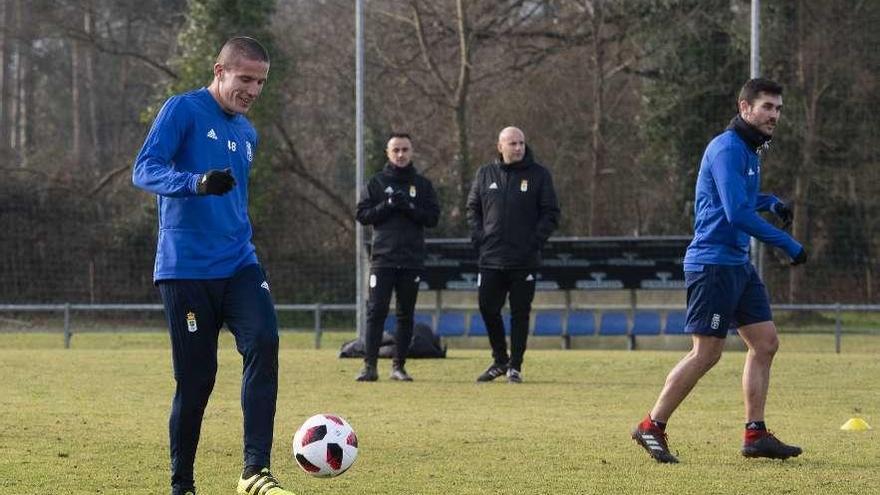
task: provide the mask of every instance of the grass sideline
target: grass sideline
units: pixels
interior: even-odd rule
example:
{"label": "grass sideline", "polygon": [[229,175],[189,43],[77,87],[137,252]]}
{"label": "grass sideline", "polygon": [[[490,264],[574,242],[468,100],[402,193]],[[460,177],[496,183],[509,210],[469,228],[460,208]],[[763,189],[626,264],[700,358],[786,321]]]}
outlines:
{"label": "grass sideline", "polygon": [[[605,494],[876,493],[880,482],[880,451],[877,430],[855,433],[839,431],[841,423],[858,415],[877,429],[880,419],[876,377],[880,371],[877,336],[845,337],[843,354],[833,354],[833,336],[783,335],[782,352],[777,356],[768,407],[768,423],[783,439],[805,447],[802,457],[784,462],[744,459],[738,455],[743,420],[739,378],[745,354],[730,351],[698,387],[669,423],[670,445],[683,462],[675,466],[657,465],[629,439],[629,430],[651,405],[669,368],[682,356],[681,352],[572,351],[534,350],[527,353],[523,386],[472,383],[488,362],[488,350],[454,350],[446,360],[413,360],[408,367],[417,381],[410,384],[388,382],[389,362],[380,362],[380,383],[363,384],[352,381],[361,362],[335,358],[339,343],[352,337],[347,333],[326,333],[321,350],[312,349],[313,334],[282,333],[281,371],[273,470],[288,487],[301,494]],[[0,486],[9,494],[168,494],[167,411],[173,390],[167,336],[161,333],[77,334],[67,351],[59,334],[0,334]],[[220,373],[205,419],[196,470],[200,494],[231,494],[241,466],[240,361],[228,333],[221,338]],[[360,455],[351,471],[333,480],[313,479],[300,472],[290,457],[290,439],[300,423],[316,412],[337,412],[351,421],[360,438]]]}

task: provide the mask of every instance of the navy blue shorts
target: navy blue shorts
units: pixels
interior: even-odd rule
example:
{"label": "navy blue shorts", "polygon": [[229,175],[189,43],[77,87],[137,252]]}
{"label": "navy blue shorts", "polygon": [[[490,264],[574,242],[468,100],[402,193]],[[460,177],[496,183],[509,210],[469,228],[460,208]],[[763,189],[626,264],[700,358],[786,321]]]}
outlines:
{"label": "navy blue shorts", "polygon": [[726,337],[729,329],[741,326],[773,320],[766,288],[751,263],[740,265],[702,265],[702,271],[685,271],[685,279],[687,290],[687,315],[686,332],[722,338]]}

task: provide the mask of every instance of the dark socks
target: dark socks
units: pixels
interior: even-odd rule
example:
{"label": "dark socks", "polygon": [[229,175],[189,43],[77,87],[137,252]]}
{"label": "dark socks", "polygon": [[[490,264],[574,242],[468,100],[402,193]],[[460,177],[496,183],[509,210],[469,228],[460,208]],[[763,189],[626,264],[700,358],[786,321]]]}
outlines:
{"label": "dark socks", "polygon": [[763,431],[767,429],[764,421],[750,421],[745,424],[745,430],[754,430]]}

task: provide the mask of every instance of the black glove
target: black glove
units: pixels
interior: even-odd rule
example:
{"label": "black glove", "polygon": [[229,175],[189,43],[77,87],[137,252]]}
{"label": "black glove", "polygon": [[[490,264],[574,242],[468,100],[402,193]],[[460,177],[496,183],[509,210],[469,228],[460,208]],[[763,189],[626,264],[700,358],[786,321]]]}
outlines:
{"label": "black glove", "polygon": [[396,209],[404,210],[408,208],[408,199],[403,189],[394,191],[390,196],[389,194],[387,201],[388,205]]}
{"label": "black glove", "polygon": [[771,211],[783,222],[782,229],[787,229],[791,226],[793,219],[793,211],[785,203],[779,202],[771,206]]}
{"label": "black glove", "polygon": [[236,182],[232,174],[231,168],[227,168],[223,170],[210,170],[200,177],[197,183],[197,194],[202,195],[222,195],[227,193],[235,186]]}
{"label": "black glove", "polygon": [[792,266],[795,266],[803,264],[807,262],[808,257],[806,252],[804,248],[801,249],[801,250],[793,260],[791,263]]}

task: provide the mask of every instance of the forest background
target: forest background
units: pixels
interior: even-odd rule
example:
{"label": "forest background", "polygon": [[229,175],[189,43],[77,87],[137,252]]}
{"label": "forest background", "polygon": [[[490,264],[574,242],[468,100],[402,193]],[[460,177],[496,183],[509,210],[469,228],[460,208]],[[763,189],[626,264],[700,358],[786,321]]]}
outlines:
{"label": "forest background", "polygon": [[[251,117],[262,137],[252,172],[251,211],[259,257],[269,270],[277,303],[351,303],[355,293],[354,1],[343,0],[0,0],[0,303],[112,303],[159,302],[151,281],[157,223],[155,198],[130,186],[131,165],[156,112],[168,95],[208,85],[217,48],[231,35],[251,35],[268,45],[273,60],[268,84]],[[368,176],[383,166],[385,137],[394,130],[413,134],[416,166],[436,184],[443,208],[442,220],[430,237],[465,237],[464,198],[477,166],[494,159],[497,131],[510,124],[522,128],[537,159],[553,171],[563,213],[558,236],[690,235],[692,226],[694,182],[703,148],[734,117],[736,93],[749,74],[749,1],[737,0],[370,0],[366,2],[366,135]],[[783,118],[762,167],[764,187],[795,207],[794,235],[808,247],[810,264],[791,270],[781,253],[765,250],[764,274],[775,302],[878,303],[880,260],[880,182],[878,148],[880,97],[880,2],[864,0],[761,2],[761,73],[785,85]]]}

